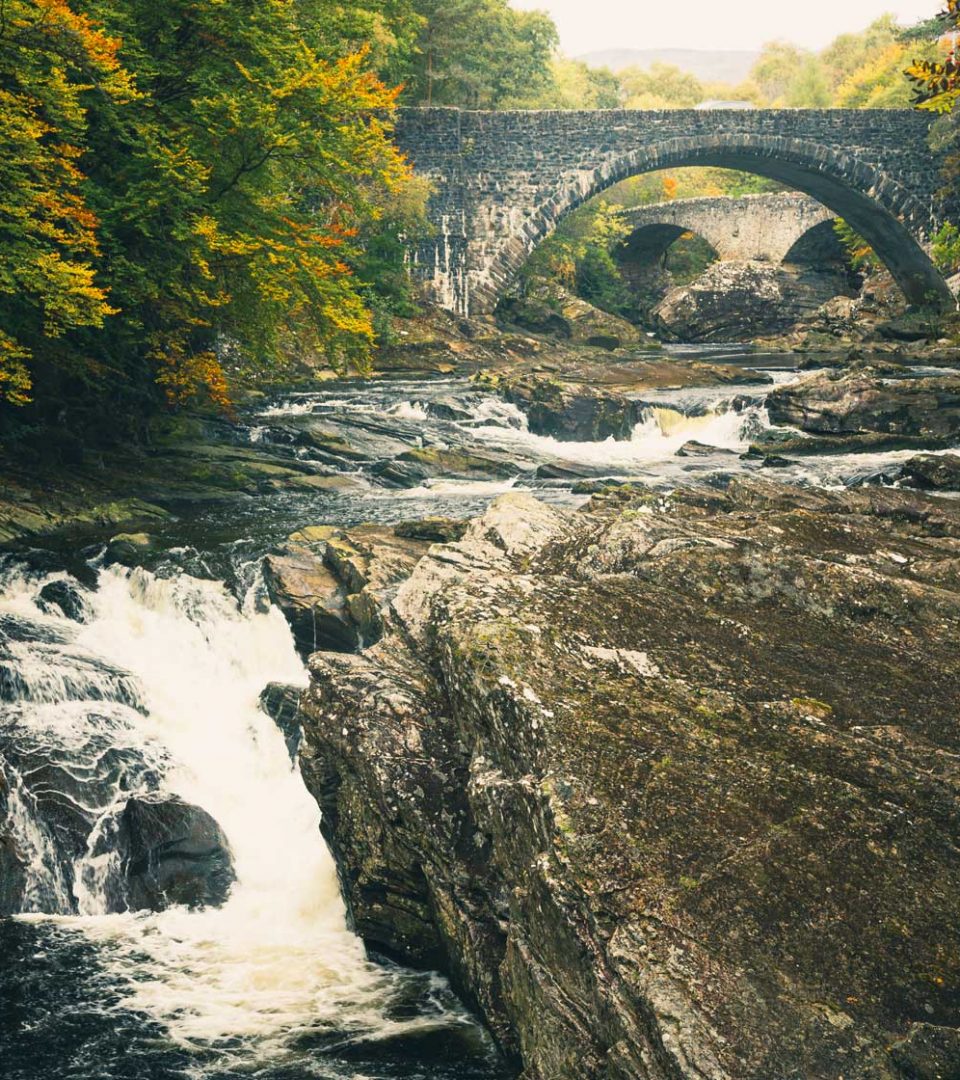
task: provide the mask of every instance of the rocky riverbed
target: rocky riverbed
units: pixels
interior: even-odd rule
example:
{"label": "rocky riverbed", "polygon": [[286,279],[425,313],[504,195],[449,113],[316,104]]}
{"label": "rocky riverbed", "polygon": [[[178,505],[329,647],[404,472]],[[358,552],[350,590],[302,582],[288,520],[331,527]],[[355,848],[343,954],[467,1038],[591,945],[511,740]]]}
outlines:
{"label": "rocky riverbed", "polygon": [[[0,1047],[27,1080],[81,1058],[113,1080],[180,1070],[281,1080],[308,1069],[333,1077],[502,1078],[699,1077],[935,1080],[956,1073],[954,718],[960,416],[949,357],[792,355],[732,346],[604,349],[452,327],[444,343],[410,342],[404,370],[247,398],[236,422],[181,414],[156,422],[145,445],[82,455],[67,468],[20,459],[4,472],[0,510],[6,552],[0,565],[0,907],[32,915],[1,924]],[[317,836],[318,805],[336,864]]]}

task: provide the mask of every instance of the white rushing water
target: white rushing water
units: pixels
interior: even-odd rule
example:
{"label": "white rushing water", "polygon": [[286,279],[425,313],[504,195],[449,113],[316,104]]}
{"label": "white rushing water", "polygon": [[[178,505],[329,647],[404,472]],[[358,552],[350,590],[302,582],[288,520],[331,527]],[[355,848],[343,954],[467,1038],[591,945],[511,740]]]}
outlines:
{"label": "white rushing water", "polygon": [[699,415],[690,415],[669,406],[651,406],[645,409],[642,418],[635,426],[629,439],[617,440],[612,437],[599,441],[568,441],[531,433],[524,414],[513,406],[516,422],[505,426],[480,426],[474,433],[492,446],[548,460],[567,461],[624,471],[639,465],[668,460],[687,442],[693,440],[721,449],[744,451],[754,436],[769,425],[766,410],[760,405],[747,406],[741,412],[725,406],[727,402],[720,400]]}
{"label": "white rushing water", "polygon": [[[164,578],[142,570],[102,569],[98,591],[87,595],[91,616],[83,626],[41,612],[34,602],[41,583],[24,575],[8,577],[0,601],[0,614],[25,617],[64,639],[59,645],[41,647],[41,668],[57,667],[51,648],[60,650],[60,666],[69,673],[75,661],[103,663],[104,680],[123,670],[136,683],[138,709],[117,701],[96,705],[99,711],[123,713],[115,718],[152,761],[165,769],[161,787],[210,812],[225,832],[233,853],[237,879],[224,907],[199,911],[176,907],[158,914],[105,914],[95,858],[80,859],[75,890],[81,915],[52,917],[101,945],[100,956],[124,991],[121,1008],[138,1010],[162,1024],[176,1044],[200,1048],[230,1040],[232,1056],[282,1055],[302,1032],[328,1029],[345,1037],[382,1038],[431,1025],[465,1022],[465,1015],[448,1009],[403,1020],[387,1020],[384,1011],[404,974],[369,963],[360,940],[348,930],[333,861],[319,833],[319,811],[291,760],[281,731],[258,706],[259,693],[268,681],[304,684],[306,676],[285,621],[277,609],[258,610],[252,600],[241,610],[222,584],[181,575]],[[77,704],[84,687],[66,688],[72,702],[31,706],[31,722],[70,753],[71,726],[88,703]],[[51,858],[43,834],[28,838],[37,857]],[[20,643],[17,664],[29,671],[31,643]],[[34,828],[27,813],[21,813],[23,829]],[[126,800],[130,790],[117,790],[117,801]]]}

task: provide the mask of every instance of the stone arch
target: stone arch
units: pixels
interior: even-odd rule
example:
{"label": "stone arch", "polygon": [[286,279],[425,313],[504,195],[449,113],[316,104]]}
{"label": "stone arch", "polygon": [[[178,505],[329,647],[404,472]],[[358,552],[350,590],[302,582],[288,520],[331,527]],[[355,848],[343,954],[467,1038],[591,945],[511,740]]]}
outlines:
{"label": "stone arch", "polygon": [[692,166],[711,166],[734,169],[765,176],[810,195],[845,220],[869,242],[912,304],[955,305],[947,284],[908,227],[912,225],[919,235],[930,218],[930,208],[880,170],[849,153],[805,140],[772,135],[744,133],[672,138],[622,154],[596,168],[564,171],[552,193],[545,191],[521,229],[493,260],[488,277],[505,285],[511,282],[527,257],[568,213],[624,178],[652,171]]}

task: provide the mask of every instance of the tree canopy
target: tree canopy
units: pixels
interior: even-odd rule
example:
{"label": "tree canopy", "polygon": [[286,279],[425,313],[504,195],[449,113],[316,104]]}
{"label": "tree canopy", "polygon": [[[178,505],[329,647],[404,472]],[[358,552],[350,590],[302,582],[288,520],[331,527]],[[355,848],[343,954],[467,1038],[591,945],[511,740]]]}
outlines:
{"label": "tree canopy", "polygon": [[323,4],[309,0],[166,0],[8,0],[0,30],[1,132],[13,152],[0,155],[3,185],[0,289],[14,298],[0,312],[3,372],[0,390],[8,400],[25,401],[37,364],[114,384],[140,385],[149,371],[175,402],[203,392],[224,406],[228,396],[220,357],[226,344],[269,364],[283,334],[296,332],[338,364],[363,364],[374,335],[351,264],[358,255],[353,241],[366,222],[382,217],[384,203],[408,181],[408,170],[390,141],[389,116],[397,96],[371,70],[367,48],[333,56]]}

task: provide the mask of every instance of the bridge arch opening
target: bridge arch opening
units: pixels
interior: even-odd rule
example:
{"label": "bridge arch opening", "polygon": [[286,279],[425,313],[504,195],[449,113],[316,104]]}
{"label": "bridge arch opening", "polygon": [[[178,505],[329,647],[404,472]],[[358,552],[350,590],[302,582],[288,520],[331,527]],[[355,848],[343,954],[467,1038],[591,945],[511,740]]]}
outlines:
{"label": "bridge arch opening", "polygon": [[829,266],[836,267],[847,266],[848,256],[837,234],[834,219],[822,222],[803,233],[786,253],[783,260],[784,265],[797,267],[818,266]]}
{"label": "bridge arch opening", "polygon": [[562,177],[558,186],[530,218],[515,244],[509,246],[489,277],[509,286],[529,254],[577,207],[624,179],[654,171],[701,166],[735,170],[762,176],[810,196],[847,221],[871,246],[912,305],[946,308],[956,306],[948,285],[908,227],[908,223],[929,221],[929,209],[891,178],[851,154],[811,142],[768,135],[745,134],[672,139],[624,154],[590,172],[580,170]]}
{"label": "bridge arch opening", "polygon": [[672,271],[676,277],[685,278],[692,276],[694,269],[701,270],[721,257],[707,238],[684,226],[662,223],[642,226],[634,230],[617,251],[617,260],[622,270],[628,273],[632,270],[662,269]]}

